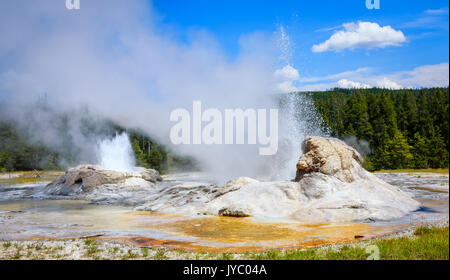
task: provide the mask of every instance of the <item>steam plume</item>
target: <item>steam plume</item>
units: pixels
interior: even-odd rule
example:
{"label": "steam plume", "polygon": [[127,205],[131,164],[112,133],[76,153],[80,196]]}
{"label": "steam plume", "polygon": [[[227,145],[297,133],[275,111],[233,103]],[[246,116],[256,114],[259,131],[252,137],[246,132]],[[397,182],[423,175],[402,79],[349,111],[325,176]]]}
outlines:
{"label": "steam plume", "polygon": [[[259,32],[242,35],[239,41],[240,51],[235,59],[229,59],[213,35],[205,30],[187,32],[188,42],[183,42],[173,37],[169,27],[162,24],[158,15],[145,0],[115,1],[100,0],[83,2],[80,10],[67,10],[63,1],[44,0],[40,1],[17,0],[0,2],[0,100],[3,104],[1,112],[2,117],[13,119],[23,127],[32,131],[36,140],[63,151],[68,146],[79,150],[80,161],[96,161],[91,157],[100,151],[92,151],[102,133],[82,134],[80,122],[86,109],[95,119],[112,121],[124,127],[139,129],[160,142],[169,146],[170,112],[176,108],[191,108],[193,100],[201,100],[206,107],[225,108],[273,108],[277,106],[272,94],[276,93],[276,80],[273,74],[280,62],[276,35]],[[245,145],[199,146],[191,145],[170,147],[178,153],[193,156],[201,161],[205,169],[225,178],[242,175],[257,176],[271,160],[259,157],[256,147]],[[35,126],[28,125],[30,121],[28,111],[44,94],[49,110],[42,110],[32,116]],[[65,114],[69,116],[65,127],[55,127],[54,116]],[[294,145],[292,158],[298,158],[300,148]],[[61,142],[60,131],[64,130],[68,141]],[[289,168],[294,172],[295,166]]]}

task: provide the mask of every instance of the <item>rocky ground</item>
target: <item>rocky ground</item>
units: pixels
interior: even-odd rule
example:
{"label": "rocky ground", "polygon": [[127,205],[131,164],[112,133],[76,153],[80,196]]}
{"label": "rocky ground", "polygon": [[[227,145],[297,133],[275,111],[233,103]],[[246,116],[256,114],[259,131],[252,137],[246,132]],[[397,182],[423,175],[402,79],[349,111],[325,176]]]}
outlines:
{"label": "rocky ground", "polygon": [[[142,247],[82,238],[27,241],[11,241],[17,239],[26,239],[38,236],[64,237],[87,236],[69,234],[68,230],[76,230],[83,225],[96,233],[104,227],[112,231],[139,230],[142,223],[133,224],[134,218],[121,214],[124,210],[116,207],[127,207],[127,211],[133,213],[137,210],[148,210],[152,213],[165,213],[181,215],[185,217],[212,217],[216,216],[251,217],[257,222],[259,218],[266,222],[282,221],[315,222],[354,222],[387,227],[417,222],[401,232],[381,237],[386,238],[410,236],[422,219],[428,224],[448,225],[448,175],[439,176],[424,174],[409,176],[381,173],[376,176],[361,168],[361,157],[357,151],[337,139],[317,137],[311,137],[305,142],[304,153],[297,165],[297,177],[295,181],[266,182],[244,177],[238,178],[220,186],[210,181],[201,181],[165,176],[164,181],[155,170],[141,169],[128,173],[105,170],[98,166],[83,165],[70,169],[47,185],[14,187],[6,185],[0,189],[0,203],[4,209],[0,213],[0,236],[8,240],[0,241],[0,259],[237,259],[258,258],[258,252],[244,254],[216,253],[194,253],[157,247]],[[353,242],[350,246],[365,246],[370,241]],[[342,245],[330,245],[323,249],[339,250]],[[213,228],[212,235],[220,235],[215,224]],[[124,218],[111,221],[111,214]],[[68,218],[83,217],[81,221],[73,221]],[[114,206],[113,211],[102,206]],[[241,218],[218,218],[223,219],[236,219],[241,222]],[[88,216],[90,225],[84,225]],[[42,212],[47,219],[43,223]],[[61,232],[67,235],[54,235]]]}
{"label": "rocky ground", "polygon": [[297,163],[297,175],[295,181],[260,181],[252,178],[242,177],[231,180],[223,186],[205,182],[185,182],[181,184],[163,184],[157,170],[143,169],[133,173],[105,170],[98,166],[82,165],[70,169],[45,187],[44,194],[54,197],[88,200],[98,204],[132,205],[137,210],[192,216],[202,215],[244,217],[252,217],[260,219],[294,220],[300,222],[348,222],[356,220],[390,220],[404,216],[420,207],[420,203],[398,188],[387,183],[367,171],[361,166],[362,158],[357,151],[336,138],[310,137],[305,141],[304,154]]}
{"label": "rocky ground", "polygon": [[[264,252],[231,253],[227,252],[223,253],[192,252],[180,250],[172,250],[164,248],[139,247],[117,243],[93,240],[94,239],[71,239],[58,241],[52,240],[26,241],[0,241],[0,260],[104,260],[206,260],[236,260],[259,259]],[[420,225],[412,225],[404,231],[375,238],[370,240],[366,240],[349,243],[328,245],[315,248],[320,251],[331,250],[338,252],[343,246],[360,248],[364,248],[371,244],[376,240],[406,237],[413,239],[415,229]],[[439,228],[448,227],[448,220],[433,224],[433,226]],[[277,253],[283,253],[285,249]]]}

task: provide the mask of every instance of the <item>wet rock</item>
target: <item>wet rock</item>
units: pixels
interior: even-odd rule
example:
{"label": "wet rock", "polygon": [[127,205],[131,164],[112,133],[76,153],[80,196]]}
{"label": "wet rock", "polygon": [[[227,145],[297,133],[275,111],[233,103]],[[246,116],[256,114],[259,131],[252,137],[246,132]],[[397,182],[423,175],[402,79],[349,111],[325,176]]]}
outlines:
{"label": "wet rock", "polygon": [[386,183],[361,167],[362,159],[358,152],[341,141],[333,138],[309,137],[305,143],[305,153],[297,163],[297,181],[278,181],[264,182],[245,177],[238,178],[230,181],[223,186],[210,185],[206,186],[193,183],[171,187],[154,196],[137,209],[182,214],[195,215],[209,213],[222,216],[251,216],[255,218],[293,220],[304,222],[345,222],[368,219],[385,220],[401,217],[419,208],[420,203],[411,198],[409,194],[403,192],[399,189]]}
{"label": "wet rock", "polygon": [[214,198],[217,198],[230,192],[236,191],[240,189],[243,185],[244,186],[254,183],[257,183],[258,181],[254,179],[247,177],[239,177],[239,178],[232,180],[228,182],[222,187],[215,190],[214,191]]}
{"label": "wet rock", "polygon": [[309,137],[304,144],[304,148],[306,152],[300,159],[297,164],[297,170],[296,181],[301,180],[305,174],[317,172],[324,174],[333,176],[344,182],[352,182],[358,178],[361,170],[361,166],[363,159],[359,153],[353,148],[347,145],[343,141],[334,138],[314,137]]}
{"label": "wet rock", "polygon": [[203,207],[207,202],[212,200],[221,190],[216,184],[207,184],[200,182],[185,182],[185,183],[169,186],[159,189],[154,193],[146,198],[146,202],[142,205],[138,206],[135,210],[146,210],[155,212],[159,212],[179,214],[193,215],[197,213],[204,213]]}
{"label": "wet rock", "polygon": [[155,183],[163,180],[161,176],[160,177],[159,172],[153,169],[139,168],[135,169],[139,172],[144,180]]}
{"label": "wet rock", "polygon": [[234,205],[230,205],[232,206],[225,207],[219,210],[218,213],[219,216],[238,217],[247,217],[251,216],[250,212],[252,212],[247,208],[243,207]]}
{"label": "wet rock", "polygon": [[44,190],[45,194],[53,195],[70,196],[72,195],[97,193],[102,189],[106,191],[109,189],[140,187],[152,187],[155,182],[163,180],[162,179],[156,170],[140,168],[135,172],[122,172],[104,169],[99,166],[91,165],[81,165],[69,169],[63,174],[47,185]]}
{"label": "wet rock", "polygon": [[309,222],[319,220],[336,222],[368,219],[387,220],[401,217],[419,208],[421,204],[413,199],[410,194],[403,192],[398,188],[388,184],[364,169],[361,165],[362,159],[357,151],[338,139],[318,137],[309,137],[304,143],[305,153],[300,159],[297,165],[297,177],[303,194],[309,202],[300,205],[297,211],[291,215],[296,219]]}
{"label": "wet rock", "polygon": [[143,205],[136,208],[136,210],[145,210],[176,214],[196,215],[201,214],[210,214],[224,216],[237,216],[268,217],[273,218],[288,217],[301,201],[306,202],[306,198],[301,194],[299,182],[284,181],[272,182],[263,182],[250,178],[242,177],[234,180],[230,181],[223,186],[219,186],[212,184],[207,186],[192,182],[167,188],[167,189],[151,198]]}
{"label": "wet rock", "polygon": [[375,223],[376,221],[376,219],[370,217],[361,221],[364,223]]}

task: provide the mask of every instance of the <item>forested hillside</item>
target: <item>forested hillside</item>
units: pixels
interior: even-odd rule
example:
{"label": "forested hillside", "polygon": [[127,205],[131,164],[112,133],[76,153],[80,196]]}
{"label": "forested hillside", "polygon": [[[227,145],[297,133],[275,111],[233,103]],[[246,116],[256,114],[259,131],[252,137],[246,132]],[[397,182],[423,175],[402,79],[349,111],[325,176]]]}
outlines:
{"label": "forested hillside", "polygon": [[449,168],[449,88],[431,88],[414,90],[356,89],[351,90],[343,89],[337,89],[330,91],[320,92],[298,93],[311,95],[315,101],[316,107],[332,135],[339,138],[344,139],[349,136],[355,136],[360,140],[368,141],[371,151],[366,157],[365,167],[370,170],[412,168]]}
{"label": "forested hillside", "polygon": [[[12,123],[0,121],[0,172],[10,171],[42,169],[53,170],[64,169],[66,164],[73,165],[77,162],[70,162],[70,158],[75,158],[71,151],[66,151],[63,156],[57,149],[38,144],[31,144],[25,140],[27,138],[21,133],[20,133]],[[196,169],[196,163],[192,158],[182,157],[172,154],[165,148],[137,131],[131,130],[127,130],[135,155],[136,165],[155,169],[161,172],[176,169]],[[116,125],[111,125],[110,132],[111,137],[117,132],[122,132],[126,130]]]}
{"label": "forested hillside", "polygon": [[[449,88],[432,88],[415,90],[353,89],[338,89],[320,92],[304,92],[296,94],[305,94],[312,97],[317,110],[324,120],[325,129],[334,136],[345,140],[357,138],[359,143],[367,141],[370,151],[364,151],[365,159],[364,166],[370,170],[410,168],[449,168]],[[61,163],[62,158],[71,165],[70,158],[76,158],[77,150],[47,147],[40,144],[31,144],[26,141],[27,137],[20,133],[12,123],[0,120],[0,171],[44,169],[53,169],[66,168]],[[195,168],[195,160],[191,158],[184,158],[173,155],[165,148],[138,131],[132,130],[127,130],[135,154],[137,165],[153,168],[163,172],[170,169],[185,168]],[[113,124],[103,126],[109,127],[101,133],[113,136],[115,132],[120,132],[125,129]],[[93,132],[92,124],[87,124],[85,130],[89,133]],[[64,121],[64,115],[57,118]],[[70,142],[70,138],[63,142]]]}
{"label": "forested hillside", "polygon": [[20,170],[49,169],[53,170],[58,169],[58,153],[53,150],[42,145],[31,145],[25,141],[25,137],[19,134],[12,123],[4,122],[0,121],[0,172],[9,171]]}
{"label": "forested hillside", "polygon": [[197,162],[193,158],[187,157],[182,157],[169,152],[164,146],[159,144],[147,137],[143,134],[129,129],[127,132],[130,138],[130,141],[135,155],[136,165],[155,169],[163,173],[169,170],[175,170],[179,169],[188,170],[197,170]]}

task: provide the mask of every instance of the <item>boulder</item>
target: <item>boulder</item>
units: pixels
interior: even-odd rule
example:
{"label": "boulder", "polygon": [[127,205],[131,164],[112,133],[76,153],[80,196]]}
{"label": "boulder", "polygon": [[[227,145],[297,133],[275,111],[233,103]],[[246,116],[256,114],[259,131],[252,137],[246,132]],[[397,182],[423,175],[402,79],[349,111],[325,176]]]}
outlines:
{"label": "boulder", "polygon": [[304,144],[304,154],[299,160],[297,166],[297,177],[295,181],[259,181],[251,178],[243,177],[229,181],[224,186],[210,185],[203,185],[192,183],[170,187],[150,199],[136,209],[191,215],[213,215],[239,217],[251,216],[257,219],[266,220],[293,220],[301,222],[348,222],[358,220],[387,220],[399,218],[419,208],[421,204],[416,201],[408,194],[395,187],[388,184],[367,171],[361,166],[362,158],[356,150],[337,139],[318,137],[309,137]]}
{"label": "boulder", "polygon": [[218,211],[218,215],[220,216],[237,217],[247,217],[251,216],[251,212],[248,208],[240,206],[235,205],[231,205],[227,207],[225,207],[223,208]]}
{"label": "boulder", "polygon": [[122,172],[110,170],[106,170],[99,166],[93,165],[81,165],[69,169],[63,174],[54,180],[45,187],[44,192],[50,195],[59,195],[66,196],[91,193],[95,190],[105,186],[129,187],[132,186],[152,186],[155,182],[163,180],[162,179],[156,170],[141,168],[134,172]]}
{"label": "boulder", "polygon": [[307,198],[308,202],[301,205],[291,216],[296,219],[309,222],[318,220],[343,222],[347,221],[368,219],[377,220],[387,220],[401,217],[420,207],[420,203],[413,199],[411,195],[385,182],[366,170],[361,166],[363,159],[357,151],[340,140],[332,138],[316,137],[309,137],[304,144],[304,155],[298,160],[296,181],[300,183],[302,194]]}
{"label": "boulder", "polygon": [[309,137],[303,145],[306,152],[300,159],[297,164],[297,172],[295,180],[300,181],[306,173],[307,174],[317,172],[335,177],[344,182],[352,182],[357,179],[362,167],[359,165],[363,163],[363,159],[359,153],[353,148],[347,145],[343,141],[334,138],[314,137]]}
{"label": "boulder", "polygon": [[135,169],[138,171],[143,179],[150,182],[155,183],[158,181],[162,181],[162,177],[160,176],[158,171],[153,169],[148,169],[140,167]]}

